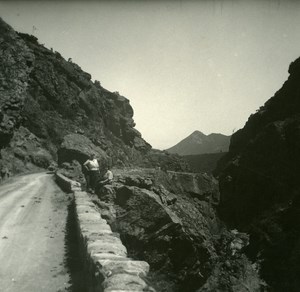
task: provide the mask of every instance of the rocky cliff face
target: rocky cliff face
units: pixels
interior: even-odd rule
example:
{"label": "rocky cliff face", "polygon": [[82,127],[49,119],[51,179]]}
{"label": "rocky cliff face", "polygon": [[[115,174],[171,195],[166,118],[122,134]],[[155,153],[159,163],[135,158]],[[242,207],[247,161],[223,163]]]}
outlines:
{"label": "rocky cliff face", "polygon": [[262,263],[262,274],[274,291],[298,291],[300,286],[299,274],[300,270],[300,251],[299,247],[300,233],[299,223],[300,219],[300,90],[300,59],[296,59],[289,67],[290,76],[279,91],[254,114],[249,119],[244,128],[232,136],[229,154],[219,163],[219,168],[223,168],[220,177],[220,187],[221,195],[220,214],[231,226],[236,227],[251,234],[249,253],[253,259],[260,259]]}
{"label": "rocky cliff face", "polygon": [[[257,271],[240,251],[243,246],[247,245],[247,235],[227,231],[216,215],[215,208],[218,204],[219,200],[218,182],[212,177],[208,175],[146,169],[136,169],[118,170],[114,169],[115,177],[113,184],[97,189],[94,201],[99,206],[102,215],[110,224],[115,232],[121,233],[121,238],[132,258],[147,261],[151,267],[150,280],[157,290],[170,292],[181,291],[259,291],[261,283]],[[240,246],[235,254],[235,240],[239,241]]]}
{"label": "rocky cliff face", "polygon": [[[3,173],[10,172],[14,173],[37,167],[45,167],[58,159],[59,163],[77,158],[78,162],[86,158],[92,150],[107,163],[118,165],[144,164],[146,160],[152,166],[156,156],[149,152],[151,146],[142,139],[141,135],[134,127],[133,110],[127,99],[116,92],[110,92],[102,87],[98,81],[92,82],[91,76],[70,60],[66,61],[59,53],[40,45],[35,37],[15,32],[12,28],[0,19],[0,55],[1,59],[0,70],[0,132],[1,166]],[[26,145],[15,141],[24,134],[35,145],[37,151],[27,151]],[[44,153],[43,163],[39,163],[40,158],[35,158],[36,153],[40,156]],[[15,143],[20,150],[14,151]],[[146,153],[148,158],[144,160]]]}

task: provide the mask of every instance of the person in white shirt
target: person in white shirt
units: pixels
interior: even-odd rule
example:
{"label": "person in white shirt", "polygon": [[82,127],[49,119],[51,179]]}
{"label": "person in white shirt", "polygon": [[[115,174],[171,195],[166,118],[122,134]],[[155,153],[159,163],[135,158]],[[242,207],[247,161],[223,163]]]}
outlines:
{"label": "person in white shirt", "polygon": [[98,161],[95,157],[95,154],[91,154],[90,158],[86,161],[83,165],[88,172],[87,175],[86,179],[87,181],[87,190],[92,192],[93,193],[95,189],[96,183],[99,176],[99,165]]}
{"label": "person in white shirt", "polygon": [[100,186],[106,185],[107,184],[111,184],[113,179],[113,174],[111,170],[107,168],[106,167],[106,171],[104,175],[103,176],[103,180],[99,182]]}

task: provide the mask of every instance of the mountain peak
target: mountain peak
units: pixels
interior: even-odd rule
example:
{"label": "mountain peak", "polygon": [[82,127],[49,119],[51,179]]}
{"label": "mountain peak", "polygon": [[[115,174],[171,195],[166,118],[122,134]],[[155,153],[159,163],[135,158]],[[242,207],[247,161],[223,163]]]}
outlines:
{"label": "mountain peak", "polygon": [[207,136],[205,134],[198,130],[196,130],[189,136]]}
{"label": "mountain peak", "polygon": [[213,153],[224,152],[228,151],[230,139],[230,136],[226,136],[221,134],[214,134],[206,135],[200,131],[197,130],[171,148],[166,150],[171,153],[176,153],[180,155],[192,155],[208,153]]}

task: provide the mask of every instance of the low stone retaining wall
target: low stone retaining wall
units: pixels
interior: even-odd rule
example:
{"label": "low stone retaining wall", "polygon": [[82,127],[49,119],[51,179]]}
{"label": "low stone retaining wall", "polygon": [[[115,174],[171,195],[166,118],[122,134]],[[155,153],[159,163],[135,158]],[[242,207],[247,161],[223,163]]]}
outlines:
{"label": "low stone retaining wall", "polygon": [[57,184],[65,191],[67,192],[80,191],[81,191],[81,184],[78,182],[72,180],[66,177],[60,173],[56,171],[55,176]]}
{"label": "low stone retaining wall", "polygon": [[56,174],[57,182],[61,187],[67,191],[74,191],[75,203],[75,211],[77,219],[78,234],[80,241],[80,252],[84,263],[84,267],[88,274],[89,280],[89,291],[114,292],[137,291],[149,291],[156,292],[146,283],[145,278],[149,270],[149,266],[147,262],[133,260],[127,257],[127,252],[126,248],[122,243],[118,234],[113,232],[108,224],[101,216],[99,212],[87,193],[80,190],[80,186],[74,182],[60,174]]}

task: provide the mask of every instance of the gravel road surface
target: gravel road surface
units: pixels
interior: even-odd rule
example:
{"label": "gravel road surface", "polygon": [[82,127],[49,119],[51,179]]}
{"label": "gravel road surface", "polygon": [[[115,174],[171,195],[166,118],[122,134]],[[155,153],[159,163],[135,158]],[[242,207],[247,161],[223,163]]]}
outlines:
{"label": "gravel road surface", "polygon": [[55,183],[52,175],[44,173],[39,173],[13,178],[9,182],[0,185],[0,291],[9,292],[28,292],[46,292],[69,291],[70,276],[66,267],[66,258],[65,233],[67,214],[68,198]]}

